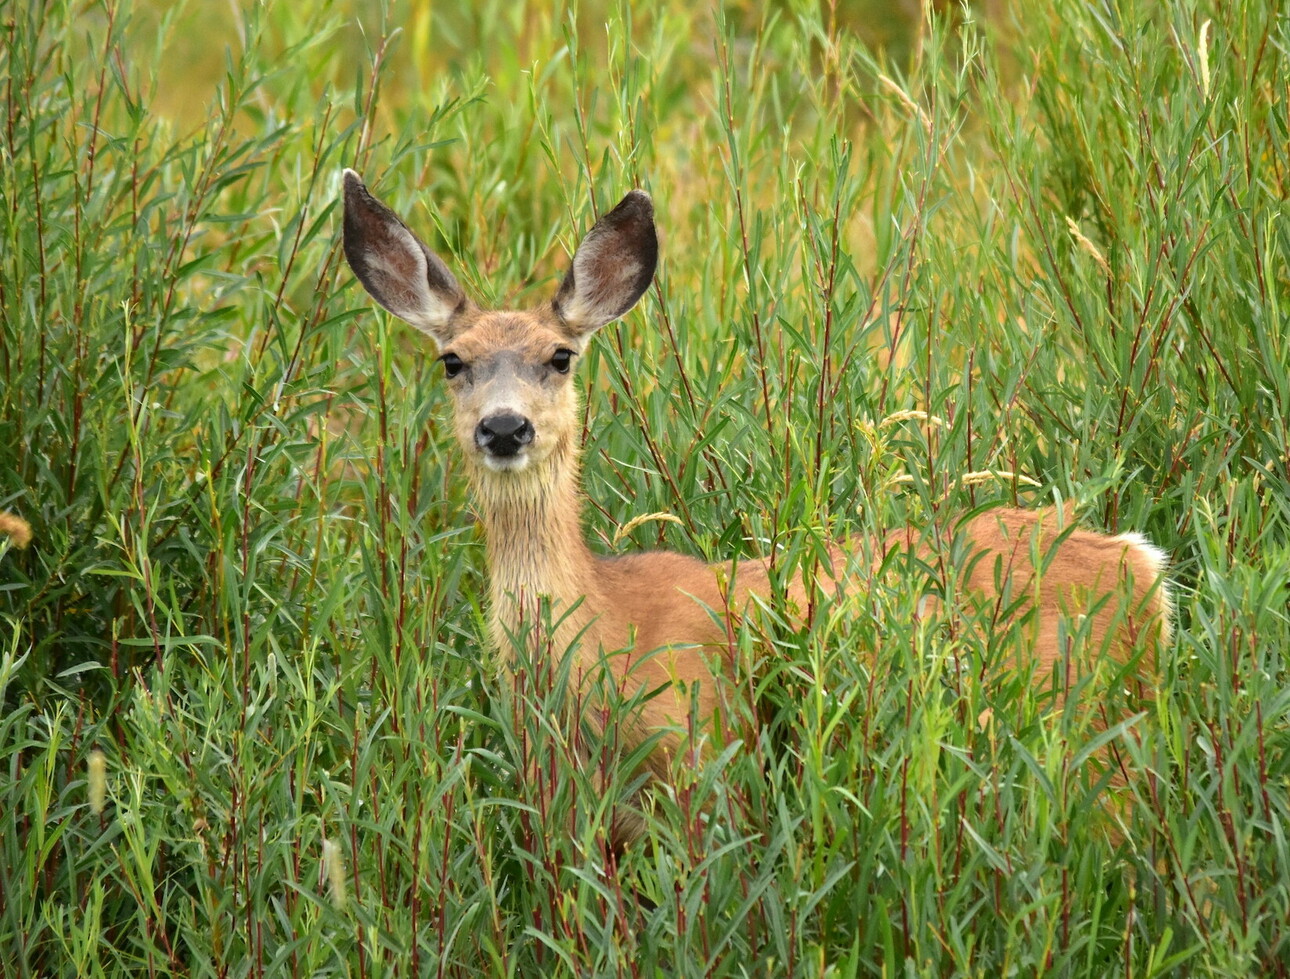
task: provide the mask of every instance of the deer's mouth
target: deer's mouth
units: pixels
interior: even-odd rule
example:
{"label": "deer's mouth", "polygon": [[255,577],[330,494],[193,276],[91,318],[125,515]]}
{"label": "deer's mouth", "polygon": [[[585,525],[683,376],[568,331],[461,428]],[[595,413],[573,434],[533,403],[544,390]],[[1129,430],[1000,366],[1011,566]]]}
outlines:
{"label": "deer's mouth", "polygon": [[493,472],[504,473],[512,473],[521,471],[528,467],[531,461],[530,453],[522,452],[507,456],[501,456],[485,451],[481,451],[480,457],[485,468]]}

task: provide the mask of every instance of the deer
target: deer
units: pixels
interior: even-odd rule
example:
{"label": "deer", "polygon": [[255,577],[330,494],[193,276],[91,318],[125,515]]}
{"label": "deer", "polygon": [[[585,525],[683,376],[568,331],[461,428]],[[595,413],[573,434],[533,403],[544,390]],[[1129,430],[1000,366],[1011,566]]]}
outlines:
{"label": "deer", "polygon": [[[732,635],[758,604],[777,601],[768,557],[744,557],[715,563],[663,549],[607,556],[593,553],[582,532],[580,395],[574,383],[574,369],[595,331],[627,314],[650,286],[660,257],[652,200],[645,192],[633,189],[602,215],[578,246],[553,298],[529,310],[481,310],[466,294],[446,265],[348,168],[343,175],[343,250],[350,267],[373,300],[434,342],[449,392],[454,431],[485,537],[491,644],[506,657],[535,628],[540,603],[549,603],[547,647],[574,657],[573,677],[589,677],[608,663],[617,690],[651,694],[635,703],[632,721],[620,736],[638,745],[655,738],[646,762],[650,779],[664,779],[691,733],[714,719],[732,670]],[[1166,556],[1137,532],[1112,535],[1078,527],[1058,508],[1028,510],[1001,506],[969,517],[943,533],[919,533],[907,526],[875,539],[853,538],[832,544],[810,582],[799,572],[777,599],[789,610],[809,607],[812,586],[839,600],[872,585],[873,575],[901,550],[921,562],[953,562],[963,587],[983,609],[1004,609],[1004,616],[1016,626],[1018,651],[1014,667],[1030,669],[1035,683],[1050,689],[1068,672],[1074,630],[1085,634],[1076,651],[1090,661],[1076,664],[1082,673],[1108,659],[1115,680],[1140,698],[1152,698],[1158,675],[1158,659],[1170,640],[1171,602],[1165,580]],[[622,838],[629,845],[642,832],[640,820],[623,820]],[[931,593],[918,603],[921,615],[943,600]]]}

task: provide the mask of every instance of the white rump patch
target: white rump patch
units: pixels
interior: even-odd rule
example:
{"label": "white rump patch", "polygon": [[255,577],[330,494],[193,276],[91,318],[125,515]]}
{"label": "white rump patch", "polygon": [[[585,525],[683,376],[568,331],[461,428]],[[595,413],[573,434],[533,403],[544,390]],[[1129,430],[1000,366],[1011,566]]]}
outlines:
{"label": "white rump patch", "polygon": [[1112,539],[1131,548],[1150,565],[1155,580],[1153,583],[1159,603],[1159,611],[1162,617],[1161,642],[1167,645],[1171,638],[1174,604],[1166,575],[1168,564],[1168,556],[1163,550],[1152,543],[1143,535],[1137,532],[1124,532]]}
{"label": "white rump patch", "polygon": [[1164,551],[1149,541],[1145,536],[1138,532],[1124,532],[1112,539],[1132,548],[1142,556],[1151,566],[1157,577],[1163,576],[1168,564],[1168,556]]}

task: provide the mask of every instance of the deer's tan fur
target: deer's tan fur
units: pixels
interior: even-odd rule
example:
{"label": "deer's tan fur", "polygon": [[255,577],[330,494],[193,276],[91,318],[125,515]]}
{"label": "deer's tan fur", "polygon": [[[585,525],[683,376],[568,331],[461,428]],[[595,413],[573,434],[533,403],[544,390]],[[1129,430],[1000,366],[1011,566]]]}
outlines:
{"label": "deer's tan fur", "polygon": [[[389,211],[369,196],[355,174],[346,173],[346,252],[354,269],[377,301],[433,336],[446,357],[463,366],[451,386],[456,433],[468,467],[487,542],[492,640],[503,651],[539,626],[537,607],[548,600],[555,635],[542,637],[548,649],[573,651],[575,677],[594,677],[606,655],[623,691],[662,689],[644,704],[628,738],[667,730],[650,762],[656,773],[665,774],[695,700],[700,719],[712,718],[728,664],[731,619],[748,613],[753,596],[773,601],[766,560],[713,565],[674,552],[648,552],[612,557],[594,555],[585,542],[580,523],[579,412],[572,372],[558,371],[559,350],[577,356],[592,331],[631,308],[652,277],[656,251],[649,199],[636,192],[589,233],[555,302],[534,310],[486,312],[472,306],[445,268]],[[979,607],[974,621],[1015,630],[1013,667],[1032,670],[1037,683],[1061,685],[1105,662],[1137,697],[1152,695],[1159,651],[1168,640],[1170,614],[1162,554],[1134,533],[1114,537],[1069,526],[1058,512],[995,509],[935,535],[898,530],[877,541],[851,540],[831,549],[815,580],[824,593],[840,599],[868,587],[892,550],[906,551],[930,567],[956,569],[961,592]],[[529,426],[499,454],[481,444],[481,424],[501,415]],[[799,579],[788,587],[788,608],[808,607],[808,587]],[[1087,615],[1085,642],[1063,642]]]}

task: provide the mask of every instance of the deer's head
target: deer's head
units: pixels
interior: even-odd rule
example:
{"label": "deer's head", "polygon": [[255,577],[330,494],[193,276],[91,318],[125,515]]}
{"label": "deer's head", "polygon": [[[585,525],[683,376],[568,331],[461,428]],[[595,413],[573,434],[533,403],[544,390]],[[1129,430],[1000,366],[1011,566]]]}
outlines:
{"label": "deer's head", "polygon": [[468,459],[481,471],[501,474],[521,471],[575,445],[578,432],[577,395],[569,377],[592,332],[629,311],[648,287],[656,267],[658,248],[650,197],[634,190],[593,226],[576,251],[570,268],[552,302],[524,311],[484,311],[471,302],[445,264],[424,245],[391,210],[374,198],[354,170],[344,171],[344,250],[350,266],[371,296],[384,308],[428,335],[436,342],[451,394],[456,435]]}

